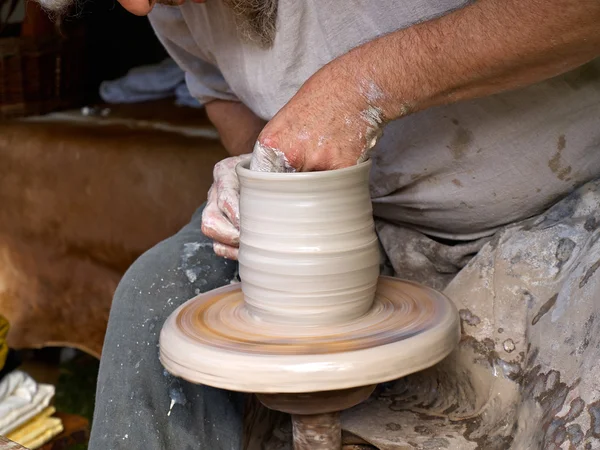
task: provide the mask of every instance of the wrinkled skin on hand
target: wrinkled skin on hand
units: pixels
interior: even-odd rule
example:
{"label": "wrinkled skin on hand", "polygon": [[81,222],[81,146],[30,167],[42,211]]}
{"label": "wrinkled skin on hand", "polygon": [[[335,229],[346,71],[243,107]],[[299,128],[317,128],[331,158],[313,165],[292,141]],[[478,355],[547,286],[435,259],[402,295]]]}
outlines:
{"label": "wrinkled skin on hand", "polygon": [[352,52],[329,63],[308,79],[296,94],[273,118],[262,131],[255,147],[250,169],[264,171],[317,171],[337,169],[352,166],[368,158],[368,152],[372,149],[381,133],[385,118],[381,107],[385,100],[385,94],[377,85],[365,78],[361,78],[363,72],[359,56]]}
{"label": "wrinkled skin on hand", "polygon": [[239,181],[235,169],[238,164],[249,161],[252,155],[247,155],[227,158],[216,164],[213,171],[214,180],[208,194],[208,199],[202,217],[202,232],[214,241],[213,247],[216,254],[229,259],[237,260],[239,241],[239,228],[240,224],[239,207],[239,200],[240,190]]}

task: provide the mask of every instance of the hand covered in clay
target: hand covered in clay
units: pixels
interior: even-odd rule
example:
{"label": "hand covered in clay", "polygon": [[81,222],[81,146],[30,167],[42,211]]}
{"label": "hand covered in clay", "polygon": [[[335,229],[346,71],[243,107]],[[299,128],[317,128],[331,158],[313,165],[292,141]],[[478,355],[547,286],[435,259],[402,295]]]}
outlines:
{"label": "hand covered in clay", "polygon": [[240,218],[239,213],[239,200],[240,190],[239,181],[235,169],[238,164],[249,160],[252,156],[248,154],[224,159],[215,165],[213,172],[214,181],[209,191],[207,203],[202,215],[202,232],[214,241],[213,247],[216,254],[223,257],[236,260],[238,255]]}
{"label": "hand covered in clay", "polygon": [[329,170],[352,166],[368,158],[368,152],[372,149],[381,133],[385,120],[383,111],[378,105],[383,103],[384,93],[373,83],[360,76],[360,71],[351,68],[360,62],[350,53],[331,62],[309,78],[296,94],[274,117],[263,129],[255,146],[250,168],[254,170],[276,172],[309,171]]}

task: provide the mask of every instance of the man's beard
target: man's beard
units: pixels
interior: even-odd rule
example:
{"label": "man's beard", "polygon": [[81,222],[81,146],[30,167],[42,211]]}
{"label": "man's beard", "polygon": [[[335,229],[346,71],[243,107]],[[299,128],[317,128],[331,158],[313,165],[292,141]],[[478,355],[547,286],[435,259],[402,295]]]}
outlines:
{"label": "man's beard", "polygon": [[75,2],[75,0],[37,0],[41,7],[56,24],[59,28],[63,18],[67,13],[70,8]]}
{"label": "man's beard", "polygon": [[276,25],[278,5],[278,0],[221,0],[234,12],[237,27],[239,31],[246,40],[257,44],[264,48],[268,48],[272,46],[276,32]]}

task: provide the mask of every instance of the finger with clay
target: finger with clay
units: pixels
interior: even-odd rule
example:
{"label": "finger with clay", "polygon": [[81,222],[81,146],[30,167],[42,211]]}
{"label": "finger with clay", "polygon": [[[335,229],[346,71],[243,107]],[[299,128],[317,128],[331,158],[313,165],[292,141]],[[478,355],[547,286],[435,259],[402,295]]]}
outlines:
{"label": "finger with clay", "polygon": [[290,164],[285,154],[279,150],[269,147],[258,141],[257,141],[254,147],[250,164],[250,170],[265,172],[294,172],[296,171]]}
{"label": "finger with clay", "polygon": [[202,232],[214,241],[213,248],[217,255],[229,259],[237,260],[239,241],[239,181],[235,169],[238,164],[249,162],[251,154],[234,157],[226,158],[215,165],[213,172],[214,181],[209,191],[206,205],[202,215]]}

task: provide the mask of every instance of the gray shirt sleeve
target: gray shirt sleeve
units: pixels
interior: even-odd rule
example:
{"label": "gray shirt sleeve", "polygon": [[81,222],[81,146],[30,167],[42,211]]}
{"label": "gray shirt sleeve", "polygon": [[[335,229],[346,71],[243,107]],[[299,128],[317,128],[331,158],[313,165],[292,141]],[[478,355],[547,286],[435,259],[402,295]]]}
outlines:
{"label": "gray shirt sleeve", "polygon": [[218,68],[209,62],[202,50],[195,41],[178,7],[173,7],[156,4],[149,16],[150,22],[158,38],[169,54],[185,73],[186,81],[189,91],[202,105],[216,99],[238,101],[237,97],[232,92]]}

